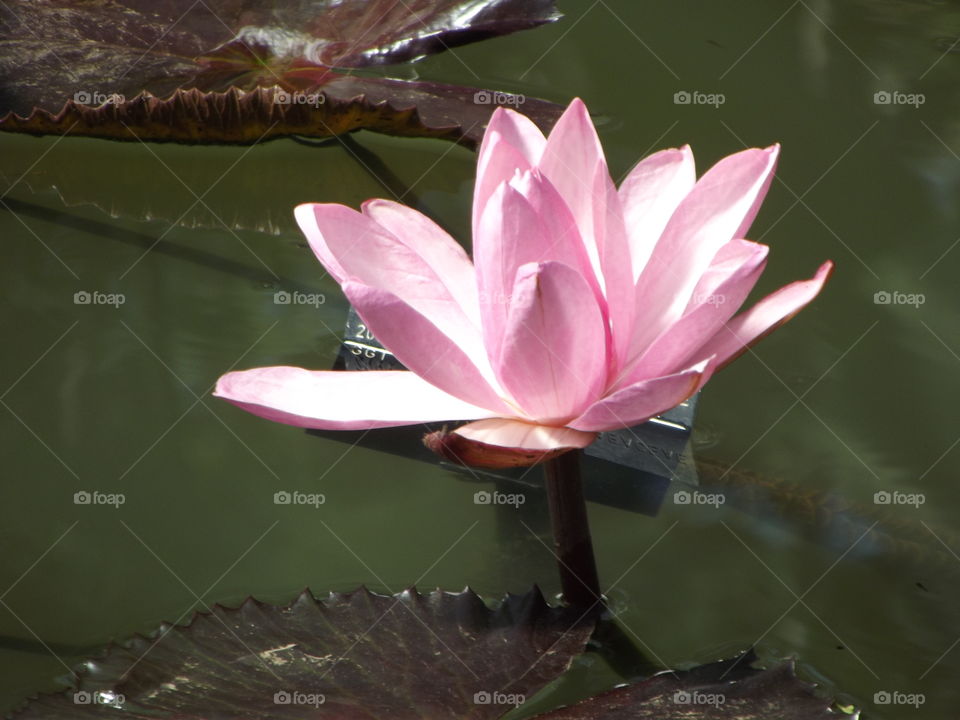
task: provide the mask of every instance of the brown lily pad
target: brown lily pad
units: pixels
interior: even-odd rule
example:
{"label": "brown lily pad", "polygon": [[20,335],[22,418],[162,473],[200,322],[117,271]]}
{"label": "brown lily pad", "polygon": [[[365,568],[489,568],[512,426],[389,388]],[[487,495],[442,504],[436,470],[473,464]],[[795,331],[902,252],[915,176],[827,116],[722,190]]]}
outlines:
{"label": "brown lily pad", "polygon": [[[358,69],[410,61],[459,45],[536,26],[559,18],[553,0],[350,0],[298,0],[274,4],[244,0],[112,0],[94,3],[77,0],[8,0],[0,5],[0,130],[36,133],[69,133],[108,138],[248,143],[278,135],[299,134],[322,137],[362,127],[396,134],[451,138],[472,144],[496,103],[520,103],[523,96],[479,95],[478,89],[350,74]],[[523,109],[547,129],[560,113],[557,105],[530,99]]]}
{"label": "brown lily pad", "polygon": [[280,607],[249,599],[236,609],[215,606],[211,613],[198,613],[187,626],[162,626],[154,637],[137,637],[125,644],[111,646],[103,659],[87,663],[78,686],[63,693],[38,697],[14,716],[19,719],[42,718],[49,720],[122,716],[137,719],[221,720],[291,718],[411,719],[498,718],[561,674],[584,648],[594,624],[577,612],[548,606],[537,588],[523,596],[509,596],[495,609],[489,609],[474,592],[420,594],[413,589],[395,596],[377,595],[362,588],[347,594],[333,594],[321,601],[305,590],[290,606]]}

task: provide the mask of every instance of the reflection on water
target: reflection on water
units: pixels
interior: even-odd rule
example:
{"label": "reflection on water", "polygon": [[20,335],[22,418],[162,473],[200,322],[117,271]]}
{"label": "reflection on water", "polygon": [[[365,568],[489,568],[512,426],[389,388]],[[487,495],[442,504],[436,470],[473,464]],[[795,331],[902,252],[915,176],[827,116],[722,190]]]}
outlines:
{"label": "reflection on water", "polygon": [[[946,717],[960,698],[953,679],[960,669],[960,573],[956,473],[960,340],[956,198],[960,183],[960,114],[953,86],[960,58],[941,38],[960,37],[960,7],[947,2],[748,2],[732,8],[705,0],[680,5],[610,0],[606,4],[561,3],[569,17],[552,27],[461,49],[418,66],[421,78],[462,83],[466,64],[487,84],[562,101],[576,93],[610,121],[600,126],[614,172],[626,172],[643,150],[691,142],[700,168],[744,145],[783,142],[781,170],[751,236],[773,247],[761,292],[781,286],[832,256],[839,266],[831,285],[814,306],[713,380],[702,397],[694,440],[702,483],[730,495],[722,507],[664,504],[655,518],[601,505],[590,506],[602,581],[611,585],[622,623],[656,663],[700,663],[757,644],[762,658],[795,653],[806,673],[849,695],[874,717],[898,718],[898,709],[872,705],[876,691],[923,692],[928,717]],[[66,672],[81,650],[250,593],[279,602],[309,584],[315,591],[471,585],[490,598],[539,583],[548,594],[558,591],[544,516],[533,500],[517,510],[474,505],[477,486],[438,466],[277,427],[210,400],[206,392],[226,369],[281,363],[330,368],[336,355],[347,304],[293,229],[289,208],[304,200],[357,203],[388,191],[340,145],[308,148],[286,139],[255,148],[194,148],[0,136],[0,178],[12,184],[1,219],[4,352],[0,361],[0,461],[7,470],[0,511],[2,635],[0,704],[8,706]],[[360,133],[356,138],[446,227],[466,241],[474,156],[436,141],[402,141]],[[586,658],[552,699],[571,699],[619,680],[602,662]],[[77,490],[125,493],[121,509],[72,505]],[[280,490],[324,493],[321,508],[275,506],[271,498]],[[74,305],[78,290],[125,294],[122,307]],[[724,93],[720,108],[674,105],[675,92]],[[277,290],[321,293],[320,306],[276,304]],[[923,294],[922,306],[874,304],[877,292]],[[925,495],[923,505],[874,503],[877,492]],[[877,92],[924,94],[924,103],[874,103]],[[29,653],[39,636],[53,652]]]}

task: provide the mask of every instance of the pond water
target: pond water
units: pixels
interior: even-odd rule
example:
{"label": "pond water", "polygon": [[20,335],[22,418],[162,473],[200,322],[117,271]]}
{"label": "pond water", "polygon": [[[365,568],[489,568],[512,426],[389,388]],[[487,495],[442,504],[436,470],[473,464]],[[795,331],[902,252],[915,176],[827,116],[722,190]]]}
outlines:
{"label": "pond water", "polygon": [[[835,277],[815,304],[712,381],[701,397],[693,440],[704,483],[730,493],[722,507],[664,504],[655,518],[592,503],[589,507],[601,577],[628,633],[656,662],[676,667],[710,661],[756,644],[763,659],[796,656],[802,674],[880,719],[918,716],[914,707],[875,703],[875,693],[922,693],[926,717],[953,717],[960,698],[960,538],[956,473],[960,427],[960,248],[960,100],[955,91],[960,54],[945,51],[960,33],[960,5],[950,2],[744,0],[738,3],[602,0],[559,3],[567,17],[549,27],[459,49],[416,65],[420,78],[498,88],[563,101],[579,94],[595,114],[615,177],[652,149],[691,143],[701,169],[746,145],[783,144],[779,174],[750,236],[773,247],[758,295],[812,272],[825,257],[837,261]],[[0,463],[5,469],[0,506],[0,709],[44,688],[95,647],[217,603],[236,603],[246,596],[285,602],[306,585],[319,593],[365,585],[379,591],[472,587],[489,599],[539,584],[550,595],[559,591],[545,516],[534,507],[503,513],[472,502],[479,485],[439,465],[400,458],[260,420],[208,396],[217,376],[229,369],[282,363],[328,369],[339,345],[348,304],[302,242],[289,211],[308,200],[357,203],[388,193],[368,169],[381,162],[410,193],[405,198],[466,239],[475,156],[453,144],[358,133],[365,163],[338,143],[311,148],[286,139],[251,148],[151,145],[0,135],[0,168],[9,209],[0,214],[3,354],[0,360]],[[587,658],[557,688],[517,716],[608,687],[620,679],[599,660]],[[274,492],[324,493],[321,507],[274,505]],[[275,305],[274,293],[284,289],[324,295],[317,305]],[[73,504],[78,491],[124,494],[121,506]],[[77,292],[123,294],[123,304],[74,304]],[[723,104],[676,104],[675,92],[722,94]],[[876,504],[876,492],[885,491],[913,504]]]}

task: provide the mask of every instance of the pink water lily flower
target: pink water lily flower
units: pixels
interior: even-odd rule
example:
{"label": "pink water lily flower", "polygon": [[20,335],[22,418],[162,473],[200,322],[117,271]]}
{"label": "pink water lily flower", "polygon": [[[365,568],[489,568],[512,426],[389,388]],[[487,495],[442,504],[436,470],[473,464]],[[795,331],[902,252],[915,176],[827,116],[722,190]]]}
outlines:
{"label": "pink water lily flower", "polygon": [[641,160],[617,188],[611,178],[596,131],[584,104],[577,98],[547,137],[523,114],[500,108],[494,112],[480,147],[473,205],[473,261],[452,237],[425,215],[395,202],[378,199],[365,202],[360,212],[340,204],[307,204],[296,207],[295,216],[314,251],[371,331],[410,371],[313,371],[292,367],[269,367],[225,374],[214,393],[261,417],[298,426],[325,429],[361,429],[442,421],[473,420],[455,430],[458,437],[531,455],[587,446],[599,432],[634,425],[679,404],[700,389],[713,373],[808,304],[820,292],[833,266],[828,260],[812,278],[787,285],[735,316],[764,269],[769,247],[743,239],[770,185],[780,147],[746,150],[722,159],[697,181],[691,148],[667,149]]}

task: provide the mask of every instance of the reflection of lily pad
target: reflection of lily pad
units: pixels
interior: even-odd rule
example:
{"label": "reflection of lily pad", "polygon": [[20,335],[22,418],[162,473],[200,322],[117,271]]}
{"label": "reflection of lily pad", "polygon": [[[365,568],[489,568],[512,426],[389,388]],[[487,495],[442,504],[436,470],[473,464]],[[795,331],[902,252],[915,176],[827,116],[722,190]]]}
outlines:
{"label": "reflection of lily pad", "polygon": [[[558,18],[553,0],[370,0],[363,1],[311,0],[267,3],[250,0],[114,0],[100,4],[72,0],[8,0],[0,5],[0,129],[36,133],[71,133],[122,139],[246,142],[281,134],[324,136],[364,126],[392,133],[476,139],[475,125],[482,125],[492,110],[490,103],[474,102],[475,89],[347,74],[356,69],[414,60],[459,45],[540,25]],[[551,103],[531,100],[524,109],[539,123],[549,127],[560,109]]]}
{"label": "reflection of lily pad", "polygon": [[188,626],[163,626],[153,638],[138,637],[123,646],[112,646],[103,660],[88,663],[78,689],[32,700],[16,718],[72,719],[85,717],[174,718],[185,720],[296,718],[405,719],[496,718],[511,709],[500,702],[482,702],[487,698],[529,697],[563,672],[583,648],[594,626],[577,612],[549,607],[537,589],[523,596],[510,596],[492,611],[470,590],[455,594],[436,591],[424,596],[412,590],[391,598],[362,590],[318,600],[306,592],[287,608],[249,600],[235,610],[216,606],[211,613],[197,614]]}
{"label": "reflection of lily pad", "polygon": [[684,671],[662,673],[648,680],[607,692],[572,706],[538,716],[544,720],[827,720],[838,717],[831,709],[832,702],[815,694],[812,685],[798,680],[792,662],[785,662],[767,670],[757,670],[750,667],[751,654],[733,660],[709,664]]}

